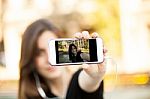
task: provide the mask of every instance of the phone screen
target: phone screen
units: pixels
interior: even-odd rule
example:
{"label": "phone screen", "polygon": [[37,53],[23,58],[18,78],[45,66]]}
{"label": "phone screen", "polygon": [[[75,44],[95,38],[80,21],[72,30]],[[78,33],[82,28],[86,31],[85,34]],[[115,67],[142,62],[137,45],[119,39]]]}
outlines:
{"label": "phone screen", "polygon": [[81,39],[77,40],[67,40],[55,41],[56,58],[56,62],[57,64],[68,63],[73,63],[88,62],[96,62],[98,61],[97,50],[97,44],[96,39]]}

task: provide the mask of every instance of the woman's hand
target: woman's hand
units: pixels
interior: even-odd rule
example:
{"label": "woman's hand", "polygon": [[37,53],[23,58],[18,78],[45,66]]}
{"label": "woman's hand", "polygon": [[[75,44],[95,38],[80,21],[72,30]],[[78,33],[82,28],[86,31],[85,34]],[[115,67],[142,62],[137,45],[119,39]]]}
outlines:
{"label": "woman's hand", "polygon": [[[88,92],[92,92],[96,90],[99,86],[101,82],[102,81],[106,70],[105,69],[105,64],[103,61],[102,63],[96,64],[84,64],[82,65],[83,69],[83,72],[82,70],[79,76],[79,84],[82,89]],[[79,32],[75,34],[75,37],[79,39],[84,39],[95,38],[99,37],[98,33],[94,32],[91,36],[91,38],[88,31],[82,31],[84,32],[80,33]],[[105,49],[103,49],[104,56],[106,55],[104,54],[108,51]]]}

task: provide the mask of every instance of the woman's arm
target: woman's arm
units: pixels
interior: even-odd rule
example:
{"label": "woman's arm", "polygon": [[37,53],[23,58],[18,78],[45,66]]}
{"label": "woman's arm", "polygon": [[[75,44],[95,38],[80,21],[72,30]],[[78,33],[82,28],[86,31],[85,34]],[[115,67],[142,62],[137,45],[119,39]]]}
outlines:
{"label": "woman's arm", "polygon": [[[78,79],[79,86],[85,91],[88,92],[93,92],[97,90],[95,89],[98,89],[103,79],[103,77],[105,73],[105,66],[104,61],[103,63],[97,64],[88,64],[90,65],[86,64],[83,64],[83,69],[80,73]],[[86,31],[83,32],[79,35],[82,35],[82,38],[86,39],[90,38],[89,33]],[[92,36],[94,38],[98,37],[98,34],[97,33],[93,33]],[[104,48],[104,56],[106,52],[107,52]],[[78,38],[79,33],[75,36]]]}
{"label": "woman's arm", "polygon": [[81,71],[79,75],[78,80],[79,85],[81,88],[82,89],[87,92],[92,92],[96,91],[99,87],[103,79],[103,77],[105,73],[105,71],[104,64],[100,64],[98,65],[94,64],[92,65],[84,64],[83,66],[83,70]]}

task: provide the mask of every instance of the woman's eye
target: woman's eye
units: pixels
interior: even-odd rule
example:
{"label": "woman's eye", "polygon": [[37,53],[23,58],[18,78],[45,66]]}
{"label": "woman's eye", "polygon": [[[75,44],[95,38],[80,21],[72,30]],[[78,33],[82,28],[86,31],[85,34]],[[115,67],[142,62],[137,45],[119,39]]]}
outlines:
{"label": "woman's eye", "polygon": [[40,53],[39,51],[39,56],[41,56],[45,55],[45,54],[42,50]]}
{"label": "woman's eye", "polygon": [[41,56],[45,55],[45,52],[42,50],[38,50],[36,53],[37,56]]}

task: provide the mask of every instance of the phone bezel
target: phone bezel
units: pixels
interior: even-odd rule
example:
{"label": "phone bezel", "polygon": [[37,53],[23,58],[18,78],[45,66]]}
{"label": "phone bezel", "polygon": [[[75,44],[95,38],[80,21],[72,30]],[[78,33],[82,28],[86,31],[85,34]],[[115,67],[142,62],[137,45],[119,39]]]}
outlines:
{"label": "phone bezel", "polygon": [[94,62],[84,62],[70,63],[61,63],[57,64],[56,59],[56,54],[57,56],[56,52],[55,41],[68,40],[79,40],[76,38],[63,38],[59,39],[50,39],[48,42],[48,60],[51,65],[57,65],[55,66],[59,65],[57,66],[70,65],[77,65],[85,63],[88,64],[93,64],[100,63],[104,61],[103,48],[103,40],[100,38],[89,38],[92,39],[96,39],[97,47],[97,55],[98,61]]}

